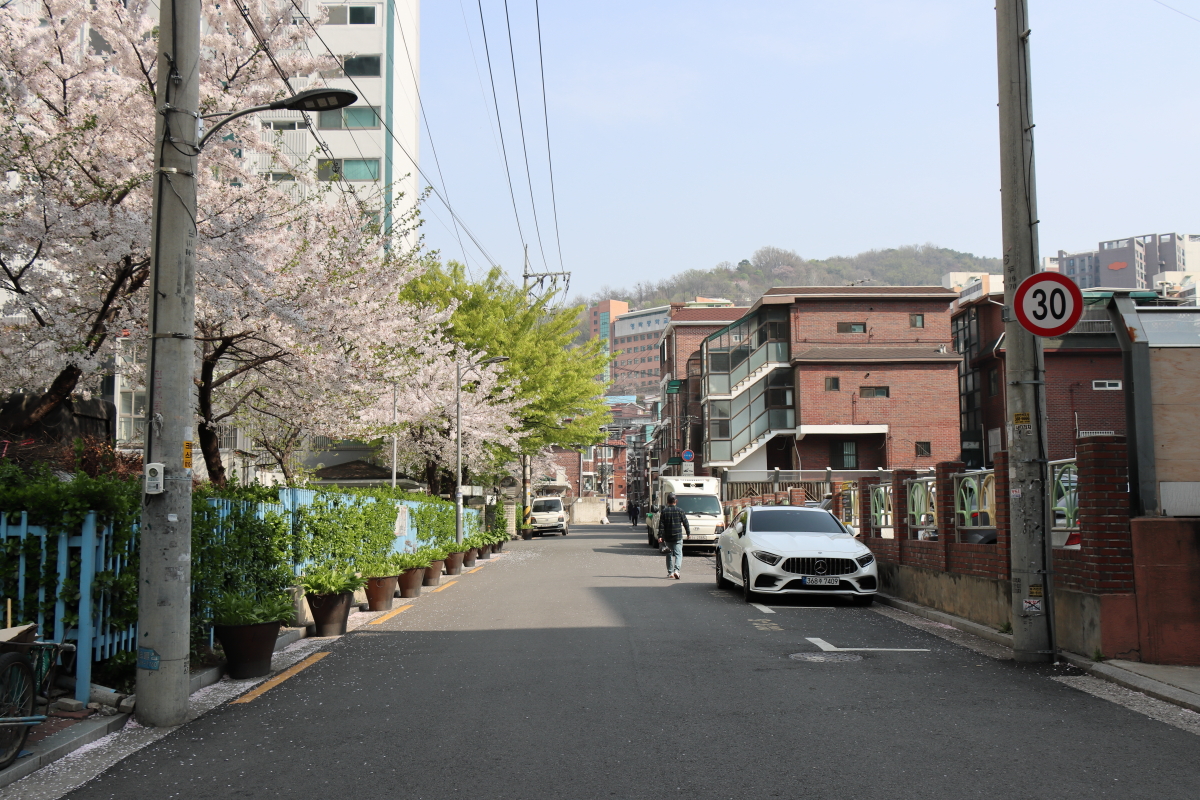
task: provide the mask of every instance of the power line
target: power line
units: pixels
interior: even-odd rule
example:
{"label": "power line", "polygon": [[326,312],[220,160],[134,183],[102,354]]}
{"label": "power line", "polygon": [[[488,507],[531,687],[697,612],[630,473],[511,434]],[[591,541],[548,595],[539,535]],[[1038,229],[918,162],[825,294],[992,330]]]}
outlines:
{"label": "power line", "polygon": [[[381,126],[392,140],[413,165],[419,176],[428,182],[430,190],[439,199],[491,266],[498,266],[486,249],[459,215],[454,210],[445,197],[437,189],[433,182],[405,147],[391,128],[381,119]],[[341,57],[334,52],[298,4],[298,0],[289,0],[318,40],[330,55],[340,60]],[[344,75],[362,97],[367,96],[351,75]]]}
{"label": "power line", "polygon": [[565,270],[561,247],[561,240],[557,212],[556,197],[548,120],[548,108],[546,97],[544,66],[539,0],[535,0],[535,12],[537,24],[539,66],[541,82],[547,153],[552,201],[552,209],[560,268]]}
{"label": "power line", "polygon": [[1195,17],[1179,9],[1175,8],[1160,0],[1153,0],[1155,3],[1195,21],[1200,22],[1200,18]]}
{"label": "power line", "polygon": [[503,131],[494,79],[494,75],[490,58],[490,50],[486,30],[486,25],[483,14],[481,0],[477,0],[485,49],[486,60],[493,97],[494,108],[499,132],[506,177],[510,191],[510,195],[519,235],[522,246],[526,244],[521,226],[515,198],[515,192],[511,177],[511,170],[508,163],[506,145],[504,140]]}
{"label": "power line", "polygon": [[[420,116],[424,122],[439,179],[442,185],[442,190],[448,202],[449,195],[441,168],[431,128],[424,107],[419,83],[411,53],[408,47],[401,18],[400,19],[398,4],[391,2],[392,13],[396,23],[405,52],[410,72],[413,78]],[[470,266],[458,227],[458,222],[452,218],[455,237],[459,244],[463,257],[464,264],[470,276]]]}
{"label": "power line", "polygon": [[515,57],[508,6],[508,0],[503,0],[506,21],[506,25],[512,70],[520,134],[526,174],[539,249],[541,254],[544,267],[549,268],[545,255],[536,208],[536,202],[533,189],[525,134],[523,124],[523,117],[519,92],[519,83],[515,63]]}

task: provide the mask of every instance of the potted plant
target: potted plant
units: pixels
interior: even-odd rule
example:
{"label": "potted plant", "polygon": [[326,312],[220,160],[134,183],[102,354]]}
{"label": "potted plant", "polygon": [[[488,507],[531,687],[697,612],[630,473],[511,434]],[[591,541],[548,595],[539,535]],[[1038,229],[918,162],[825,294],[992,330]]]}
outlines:
{"label": "potted plant", "polygon": [[466,538],[464,541],[468,548],[464,553],[463,567],[474,567],[478,554],[478,537],[473,535]]}
{"label": "potted plant", "polygon": [[530,540],[533,538],[534,530],[533,526],[525,526],[523,525],[519,528],[521,537],[524,540]]}
{"label": "potted plant", "polygon": [[494,531],[492,534],[492,548],[493,552],[501,552],[508,539],[507,531]]}
{"label": "potted plant", "polygon": [[369,611],[385,611],[391,609],[399,581],[400,569],[393,554],[382,558],[366,559],[358,563],[360,574],[367,580],[365,588]]}
{"label": "potted plant", "polygon": [[347,622],[355,591],[363,587],[367,580],[350,571],[338,571],[328,566],[309,570],[304,577],[302,583],[314,622],[315,636],[320,637],[346,634]]}
{"label": "potted plant", "polygon": [[438,547],[428,547],[421,550],[429,559],[430,563],[425,572],[424,580],[422,585],[427,587],[438,586],[444,568],[445,556],[445,551]]}
{"label": "potted plant", "polygon": [[460,575],[464,565],[466,553],[472,548],[464,538],[463,542],[451,542],[443,546],[446,552],[445,565],[445,573],[448,575]]}
{"label": "potted plant", "polygon": [[227,661],[226,670],[230,678],[239,680],[264,676],[270,673],[272,657],[281,625],[293,621],[295,613],[290,597],[282,593],[257,601],[253,598],[227,592],[222,594],[214,606],[214,634],[223,647]]}
{"label": "potted plant", "polygon": [[399,577],[399,588],[401,598],[414,598],[420,595],[420,591],[425,577],[426,570],[430,565],[430,560],[426,554],[420,553],[404,553],[395,556],[396,567],[401,570]]}

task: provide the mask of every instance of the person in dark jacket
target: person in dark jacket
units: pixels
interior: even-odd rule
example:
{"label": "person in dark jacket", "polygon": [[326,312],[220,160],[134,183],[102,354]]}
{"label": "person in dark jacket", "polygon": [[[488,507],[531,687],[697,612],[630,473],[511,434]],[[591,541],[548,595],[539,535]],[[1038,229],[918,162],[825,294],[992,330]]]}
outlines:
{"label": "person in dark jacket", "polygon": [[668,504],[659,510],[658,535],[659,542],[666,545],[667,578],[680,579],[679,572],[682,561],[682,549],[685,535],[690,536],[690,528],[686,515],[677,506],[677,496],[673,493],[668,493],[666,500]]}
{"label": "person in dark jacket", "polygon": [[630,518],[632,527],[636,527],[640,516],[641,509],[639,503],[633,502],[630,508]]}

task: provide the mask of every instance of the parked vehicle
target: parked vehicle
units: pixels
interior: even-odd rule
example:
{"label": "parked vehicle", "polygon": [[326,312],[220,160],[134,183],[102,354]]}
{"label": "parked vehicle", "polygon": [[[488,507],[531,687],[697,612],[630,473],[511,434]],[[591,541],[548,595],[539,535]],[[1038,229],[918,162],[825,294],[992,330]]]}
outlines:
{"label": "parked vehicle", "polygon": [[755,506],[740,513],[729,528],[720,535],[716,555],[716,582],[721,589],[740,585],[746,602],[753,602],[759,594],[829,594],[846,597],[861,605],[871,605],[878,588],[877,564],[871,551],[828,510],[796,506]]}
{"label": "parked vehicle", "polygon": [[534,534],[557,533],[564,535],[569,534],[569,527],[561,497],[540,497],[534,499],[531,510],[532,523]]}
{"label": "parked vehicle", "polygon": [[713,547],[718,537],[725,528],[723,512],[720,500],[720,479],[715,477],[663,476],[654,487],[647,524],[648,544],[653,547],[658,547],[657,533],[658,510],[665,505],[667,494],[675,493],[678,507],[686,514],[689,522],[690,534],[684,540],[684,547]]}

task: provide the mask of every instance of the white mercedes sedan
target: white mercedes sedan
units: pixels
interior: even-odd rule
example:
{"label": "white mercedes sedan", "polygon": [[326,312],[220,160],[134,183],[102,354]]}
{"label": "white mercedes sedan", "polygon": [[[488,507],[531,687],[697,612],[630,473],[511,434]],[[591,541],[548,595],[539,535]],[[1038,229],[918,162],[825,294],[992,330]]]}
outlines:
{"label": "white mercedes sedan", "polygon": [[741,512],[718,539],[716,555],[716,583],[721,589],[740,585],[747,603],[771,594],[815,594],[844,596],[861,605],[871,605],[878,587],[877,565],[873,554],[834,515],[825,509],[794,506],[756,506]]}

